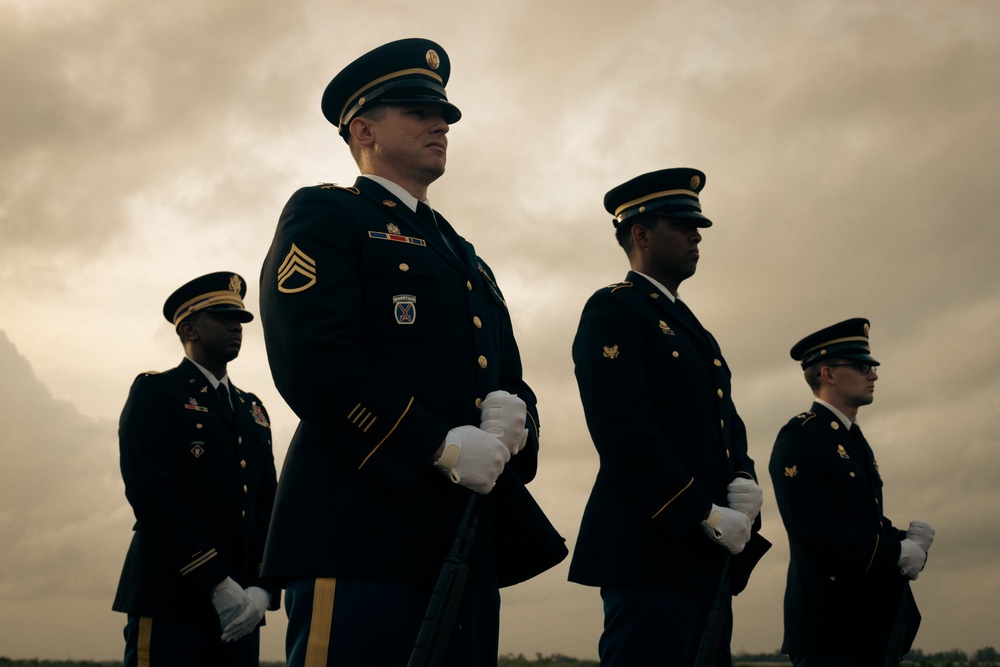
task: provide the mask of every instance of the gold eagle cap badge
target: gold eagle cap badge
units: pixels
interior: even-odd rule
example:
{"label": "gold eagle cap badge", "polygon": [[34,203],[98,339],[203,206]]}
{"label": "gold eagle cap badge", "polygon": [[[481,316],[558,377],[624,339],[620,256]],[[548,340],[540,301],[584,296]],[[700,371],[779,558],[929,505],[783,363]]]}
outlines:
{"label": "gold eagle cap badge", "polygon": [[789,467],[784,467],[784,473],[786,477],[793,478],[798,474],[797,466],[795,465]]}
{"label": "gold eagle cap badge", "polygon": [[603,348],[603,357],[610,359],[615,359],[618,357],[619,353],[618,345],[615,345],[611,347],[605,346]]}

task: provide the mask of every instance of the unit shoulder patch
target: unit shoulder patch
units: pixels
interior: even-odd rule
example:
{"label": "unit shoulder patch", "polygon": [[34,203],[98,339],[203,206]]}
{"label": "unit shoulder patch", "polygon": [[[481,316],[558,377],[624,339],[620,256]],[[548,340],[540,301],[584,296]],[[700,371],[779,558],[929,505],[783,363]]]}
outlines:
{"label": "unit shoulder patch", "polygon": [[302,292],[315,285],[317,278],[317,269],[316,262],[293,243],[277,271],[277,287],[280,292],[288,294]]}

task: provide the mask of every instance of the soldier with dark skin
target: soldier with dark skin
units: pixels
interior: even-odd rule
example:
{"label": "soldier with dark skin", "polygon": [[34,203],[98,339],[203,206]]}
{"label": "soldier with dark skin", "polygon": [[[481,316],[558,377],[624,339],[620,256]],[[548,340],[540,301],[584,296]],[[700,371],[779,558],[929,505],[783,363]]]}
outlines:
{"label": "soldier with dark skin", "polygon": [[164,304],[164,316],[174,327],[186,354],[180,366],[163,373],[143,373],[134,381],[120,419],[119,439],[124,490],[136,516],[133,538],[123,569],[113,609],[128,614],[124,666],[169,665],[252,667],[258,664],[260,631],[266,609],[278,609],[279,589],[260,580],[260,569],[276,486],[269,422],[264,406],[255,395],[237,388],[228,377],[228,364],[236,358],[242,347],[242,326],[254,318],[242,305],[246,287],[240,275],[219,271],[191,281],[174,292]]}
{"label": "soldier with dark skin", "polygon": [[700,196],[706,177],[696,169],[676,168],[643,174],[609,191],[604,206],[612,214],[617,238],[632,267],[624,281],[599,290],[586,303],[572,348],[577,379],[588,427],[600,458],[600,468],[584,514],[569,574],[570,581],[600,587],[606,620],[599,644],[601,666],[693,665],[712,601],[719,595],[724,607],[719,653],[711,657],[716,665],[730,664],[731,596],[742,590],[755,563],[771,545],[759,535],[762,495],[747,448],[746,430],[732,400],[730,371],[716,341],[677,296],[680,283],[694,275],[700,255],[701,231],[713,223],[701,213]]}
{"label": "soldier with dark skin", "polygon": [[779,431],[768,466],[778,506],[789,539],[790,557],[784,603],[784,638],[782,649],[797,667],[874,667],[883,665],[896,618],[905,621],[897,655],[907,653],[919,626],[920,616],[907,582],[919,576],[934,538],[934,529],[924,521],[912,521],[906,530],[895,527],[884,514],[883,485],[875,455],[856,422],[859,409],[873,402],[879,364],[870,354],[868,319],[852,318],[824,328],[798,341],[789,354],[800,363],[815,400],[810,410],[795,416]]}
{"label": "soldier with dark skin", "polygon": [[[524,379],[507,303],[489,266],[428,201],[428,187],[445,172],[449,129],[462,116],[445,94],[451,63],[441,46],[427,39],[403,39],[377,48],[345,67],[328,85],[321,108],[345,141],[362,174],[351,186],[325,185],[300,189],[286,204],[261,273],[262,314],[269,361],[276,386],[300,420],[283,468],[264,564],[264,574],[285,587],[289,624],[285,649],[288,665],[405,665],[416,642],[433,586],[471,496],[475,498],[476,533],[468,563],[469,576],[453,628],[448,628],[445,664],[460,667],[497,664],[500,588],[535,575],[565,557],[565,546],[524,487],[536,472],[539,426],[535,397]],[[546,546],[532,546],[531,535],[539,536]]]}

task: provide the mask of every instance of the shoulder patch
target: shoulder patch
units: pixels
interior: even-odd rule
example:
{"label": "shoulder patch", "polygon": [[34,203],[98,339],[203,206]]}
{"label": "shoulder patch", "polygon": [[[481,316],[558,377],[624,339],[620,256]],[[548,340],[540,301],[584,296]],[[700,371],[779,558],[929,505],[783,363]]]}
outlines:
{"label": "shoulder patch", "polygon": [[304,291],[315,285],[317,278],[317,269],[316,262],[293,243],[277,271],[277,289],[283,293],[296,293]]}
{"label": "shoulder patch", "polygon": [[333,183],[322,183],[318,186],[322,189],[327,190],[339,190],[347,192],[356,195],[361,194],[357,187],[350,186],[352,187],[341,186],[337,184]]}

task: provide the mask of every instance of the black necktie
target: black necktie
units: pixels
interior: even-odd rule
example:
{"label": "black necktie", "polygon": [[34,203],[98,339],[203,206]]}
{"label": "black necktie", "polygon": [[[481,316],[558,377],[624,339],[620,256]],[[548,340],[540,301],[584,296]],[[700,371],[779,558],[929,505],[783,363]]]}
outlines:
{"label": "black necktie", "polygon": [[224,404],[231,414],[235,414],[235,410],[232,403],[227,387],[225,383],[220,382],[217,388],[217,392],[220,398],[224,403]]}
{"label": "black necktie", "polygon": [[448,248],[457,256],[455,249],[452,243],[447,237],[444,231],[438,223],[433,211],[429,205],[422,201],[418,201],[416,212],[420,218],[433,227],[438,233]]}

